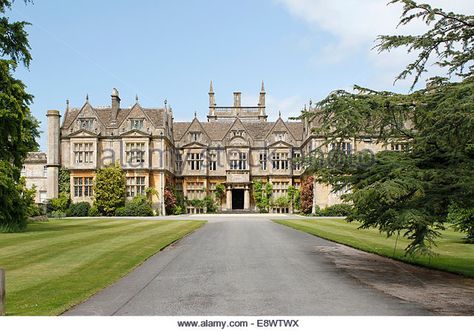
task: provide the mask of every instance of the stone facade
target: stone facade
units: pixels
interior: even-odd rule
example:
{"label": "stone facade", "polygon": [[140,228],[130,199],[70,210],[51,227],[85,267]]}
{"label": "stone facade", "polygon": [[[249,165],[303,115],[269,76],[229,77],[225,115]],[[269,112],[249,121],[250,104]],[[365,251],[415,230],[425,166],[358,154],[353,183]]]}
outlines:
{"label": "stone facade", "polygon": [[[255,203],[251,197],[252,181],[259,180],[273,184],[273,198],[286,195],[289,185],[299,187],[304,171],[302,165],[296,161],[307,155],[324,141],[324,137],[315,136],[311,130],[317,125],[317,121],[285,121],[280,117],[274,122],[268,122],[265,103],[265,89],[262,81],[258,104],[254,106],[241,106],[241,92],[234,92],[234,102],[232,106],[221,107],[216,105],[212,81],[209,92],[209,110],[206,121],[199,120],[196,114],[190,122],[174,122],[172,109],[165,103],[161,108],[146,108],[140,105],[138,98],[131,108],[122,108],[118,91],[113,88],[110,107],[93,107],[87,97],[83,106],[77,109],[67,106],[61,126],[58,111],[48,111],[48,196],[57,197],[57,173],[59,165],[71,171],[71,197],[73,202],[86,201],[92,202],[93,196],[92,184],[96,169],[115,162],[120,162],[127,175],[127,193],[129,197],[144,193],[147,187],[154,187],[158,192],[158,197],[154,197],[154,204],[161,214],[165,214],[163,197],[165,185],[172,185],[189,199],[201,199],[212,192],[218,184],[225,184],[226,193],[221,206],[222,210],[255,210]],[[339,194],[331,192],[329,187],[316,184],[314,206],[324,207],[340,202]],[[347,142],[348,153],[362,147],[377,151],[384,147],[362,141]],[[274,212],[292,212],[283,207]]]}
{"label": "stone facade", "polygon": [[36,152],[29,153],[23,165],[21,172],[21,176],[26,179],[26,184],[27,188],[35,187],[36,191],[35,198],[35,203],[43,203],[48,199],[47,192],[48,191],[47,184],[47,174],[48,170],[47,165],[47,157],[46,153]]}

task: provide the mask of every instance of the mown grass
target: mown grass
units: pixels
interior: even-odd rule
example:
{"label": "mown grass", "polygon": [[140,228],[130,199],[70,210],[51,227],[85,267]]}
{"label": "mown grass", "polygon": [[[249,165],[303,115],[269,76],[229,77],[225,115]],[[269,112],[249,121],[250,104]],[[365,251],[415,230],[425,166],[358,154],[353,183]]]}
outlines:
{"label": "mown grass", "polygon": [[149,257],[180,238],[202,226],[206,222],[200,221],[164,221],[96,219],[68,219],[30,224],[26,232],[12,234],[0,233],[0,268],[6,269],[6,315],[57,315],[74,305],[83,301],[98,291],[113,283],[136,267]]}
{"label": "mown grass", "polygon": [[465,235],[449,229],[441,232],[441,237],[437,238],[436,242],[437,246],[433,250],[436,255],[431,257],[423,256],[409,257],[405,255],[405,249],[409,241],[401,237],[398,241],[395,250],[396,237],[392,237],[388,238],[375,229],[357,229],[361,225],[355,222],[349,223],[342,219],[320,218],[307,218],[309,219],[287,220],[275,220],[275,222],[281,224],[306,232],[310,234],[343,244],[368,252],[427,267],[456,273],[471,277],[474,277],[474,244],[470,244],[464,243],[463,239]]}

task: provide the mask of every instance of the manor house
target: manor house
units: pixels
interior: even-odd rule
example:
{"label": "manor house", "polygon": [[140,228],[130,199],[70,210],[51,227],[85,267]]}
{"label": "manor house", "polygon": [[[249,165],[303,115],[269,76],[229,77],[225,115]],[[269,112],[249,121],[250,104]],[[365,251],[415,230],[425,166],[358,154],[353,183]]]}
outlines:
{"label": "manor house", "polygon": [[[165,213],[163,196],[165,186],[172,185],[189,199],[201,199],[214,191],[217,184],[224,184],[226,191],[221,207],[223,211],[237,210],[254,211],[256,207],[252,195],[252,181],[259,180],[272,183],[274,199],[286,195],[289,185],[299,187],[305,170],[299,160],[319,145],[324,138],[313,134],[312,129],[317,123],[305,120],[291,121],[282,119],[281,114],[275,122],[268,121],[265,99],[266,93],[262,82],[258,103],[254,106],[241,105],[241,92],[234,92],[232,106],[217,106],[211,81],[209,92],[209,109],[206,120],[200,120],[196,114],[186,122],[174,121],[172,109],[165,102],[163,107],[149,108],[142,106],[137,97],[133,106],[126,108],[122,107],[118,91],[114,88],[111,95],[111,106],[101,107],[92,106],[87,97],[81,108],[66,107],[62,120],[59,110],[48,110],[48,162],[47,166],[48,182],[48,198],[58,197],[58,174],[60,166],[70,170],[70,189],[72,202],[87,201],[93,203],[93,181],[97,169],[118,161],[126,172],[127,196],[132,197],[144,193],[149,186],[155,188],[158,193],[153,202],[161,214]],[[313,206],[325,207],[340,202],[339,194],[331,192],[330,187],[315,184]],[[343,146],[348,153],[357,148],[370,148],[371,142],[348,142]],[[272,212],[293,212],[284,207],[275,207]],[[194,212],[191,206],[189,212]]]}

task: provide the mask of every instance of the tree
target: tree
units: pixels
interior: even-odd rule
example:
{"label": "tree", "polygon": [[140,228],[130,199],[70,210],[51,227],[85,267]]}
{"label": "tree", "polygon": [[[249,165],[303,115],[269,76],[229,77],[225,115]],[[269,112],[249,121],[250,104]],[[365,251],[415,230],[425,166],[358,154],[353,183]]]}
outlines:
{"label": "tree", "polygon": [[2,197],[0,200],[0,231],[5,232],[15,232],[25,230],[27,223],[28,214],[33,204],[33,191],[26,189],[24,180],[14,181],[14,172],[17,170],[8,162],[4,161],[0,161],[0,189],[0,196]]}
{"label": "tree", "polygon": [[[401,24],[406,24],[417,18],[421,18],[427,23],[435,23],[427,33],[420,36],[380,36],[378,47],[381,52],[400,46],[408,46],[409,51],[420,51],[417,60],[406,68],[398,78],[405,78],[413,73],[415,85],[433,52],[439,56],[438,64],[463,77],[460,82],[449,82],[446,78],[434,77],[428,81],[426,88],[407,94],[398,94],[386,91],[377,91],[357,86],[354,93],[338,90],[316,104],[316,110],[303,115],[319,121],[320,125],[316,132],[328,138],[313,156],[311,168],[319,182],[331,184],[335,192],[349,186],[352,191],[343,196],[343,200],[354,205],[347,220],[362,222],[362,228],[376,227],[389,236],[400,233],[411,241],[406,250],[408,254],[429,253],[436,237],[447,221],[449,206],[454,205],[465,211],[474,205],[474,97],[473,67],[465,68],[473,60],[474,30],[474,17],[450,13],[408,0],[395,0],[405,4]],[[376,143],[388,146],[388,150],[373,154],[368,151],[358,151],[349,156],[341,147],[343,142],[361,139],[361,136],[368,137]],[[472,222],[470,217],[456,217],[467,222]],[[325,153],[329,144],[333,147],[331,153]]]}
{"label": "tree", "polygon": [[294,186],[292,185],[291,184],[288,188],[288,196],[289,204],[292,209],[292,211],[299,211],[301,208],[301,191]]}
{"label": "tree", "polygon": [[269,211],[270,204],[272,192],[272,187],[271,183],[265,183],[265,184],[261,181],[254,181],[252,184],[253,189],[252,191],[254,200],[255,200],[257,208],[258,208],[260,213],[268,213]]}
{"label": "tree", "polygon": [[125,206],[126,194],[126,178],[125,173],[120,166],[118,163],[97,170],[96,176],[94,182],[94,197],[95,201],[94,204],[101,215],[112,216],[114,215],[117,208]]}
{"label": "tree", "polygon": [[[455,74],[464,77],[472,75],[474,56],[474,45],[472,41],[474,34],[474,16],[468,16],[444,11],[438,8],[433,8],[427,4],[419,4],[412,0],[392,0],[389,4],[398,3],[402,3],[404,6],[401,20],[399,25],[406,25],[417,19],[421,18],[426,24],[432,26],[425,34],[414,36],[408,35],[386,36],[378,36],[376,48],[381,52],[404,46],[408,47],[408,52],[418,52],[416,60],[408,65],[398,76],[397,79],[404,79],[414,74],[412,89],[418,81],[430,59],[434,56],[437,58],[436,63],[438,66],[448,68],[448,75]],[[467,65],[469,70],[465,71]]]}
{"label": "tree", "polygon": [[448,221],[452,223],[454,228],[459,231],[467,233],[466,241],[470,243],[474,243],[474,208],[460,208],[454,204],[449,207],[448,213]]}
{"label": "tree", "polygon": [[178,203],[174,190],[168,186],[166,186],[164,190],[164,196],[165,210],[167,215],[171,215],[175,214],[176,208],[178,207]]}
{"label": "tree", "polygon": [[37,150],[38,146],[35,139],[39,137],[38,122],[31,114],[29,107],[33,97],[26,92],[26,88],[22,81],[14,78],[13,73],[20,63],[28,68],[31,60],[30,47],[28,41],[28,35],[24,28],[29,24],[25,22],[11,22],[5,12],[11,8],[13,1],[7,0],[0,0],[0,110],[0,176],[1,180],[0,199],[2,206],[0,210],[0,230],[5,231],[19,231],[25,229],[27,213],[22,209],[27,207],[24,188],[20,181],[21,166],[28,152]]}
{"label": "tree", "polygon": [[[309,176],[302,181],[300,191],[301,191],[300,195],[301,205],[301,212],[304,214],[310,214],[312,210],[313,202],[313,184],[314,178],[313,176]],[[312,169],[315,170],[317,169]]]}

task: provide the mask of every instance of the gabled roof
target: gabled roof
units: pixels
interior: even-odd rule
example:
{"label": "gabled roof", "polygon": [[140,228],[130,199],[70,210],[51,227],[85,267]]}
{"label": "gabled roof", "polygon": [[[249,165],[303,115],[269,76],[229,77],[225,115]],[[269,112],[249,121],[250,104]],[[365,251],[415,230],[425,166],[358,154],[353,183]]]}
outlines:
{"label": "gabled roof", "polygon": [[224,136],[225,138],[228,135],[231,130],[236,129],[242,129],[246,131],[247,133],[247,130],[245,126],[243,124],[241,120],[237,117],[232,123],[231,125],[226,132]]}
{"label": "gabled roof", "polygon": [[142,110],[145,115],[151,122],[155,127],[161,127],[164,125],[163,120],[163,115],[165,110],[162,108],[143,108],[137,104],[130,108],[120,108],[117,114],[117,121],[112,124],[111,117],[112,112],[111,107],[92,107],[87,101],[81,109],[76,108],[68,109],[65,114],[65,116],[62,127],[64,129],[69,128],[73,123],[81,112],[86,106],[90,106],[93,112],[95,112],[99,121],[104,125],[109,128],[118,128],[121,124],[129,115],[132,110],[137,107]]}
{"label": "gabled roof", "polygon": [[203,127],[206,131],[209,136],[212,140],[222,140],[225,136],[228,131],[231,127],[233,123],[231,122],[204,122],[206,123],[201,123]]}
{"label": "gabled roof", "polygon": [[[244,121],[240,121],[242,125],[249,135],[254,140],[264,140],[278,122]],[[201,126],[211,140],[218,141],[224,139],[225,135],[234,125],[235,121],[231,122],[219,122],[199,122]],[[303,138],[303,122],[285,122],[281,121],[288,132],[297,140],[301,141]],[[174,122],[173,127],[175,141],[181,140],[184,135],[188,130],[192,122]],[[280,123],[275,129],[279,129]]]}
{"label": "gabled roof", "polygon": [[304,123],[302,122],[286,122],[286,125],[295,138],[297,140],[302,141],[304,137]]}
{"label": "gabled roof", "polygon": [[243,122],[244,125],[247,131],[252,138],[252,139],[257,140],[264,140],[269,131],[273,126],[273,122]]}
{"label": "gabled roof", "polygon": [[193,130],[197,131],[202,132],[210,139],[211,139],[206,131],[200,122],[197,118],[194,118],[193,120],[184,132],[183,135],[183,136],[188,132],[194,132]]}
{"label": "gabled roof", "polygon": [[191,122],[174,122],[173,125],[173,137],[175,141],[179,141],[184,135],[188,128],[191,124]]}
{"label": "gabled roof", "polygon": [[295,136],[291,130],[289,129],[287,125],[289,123],[285,123],[281,118],[278,118],[276,122],[275,121],[273,127],[269,130],[266,136],[273,132],[277,132],[282,131],[289,132],[293,137],[296,140]]}

